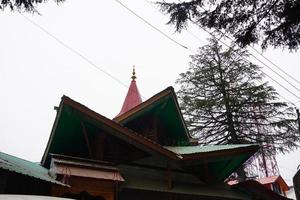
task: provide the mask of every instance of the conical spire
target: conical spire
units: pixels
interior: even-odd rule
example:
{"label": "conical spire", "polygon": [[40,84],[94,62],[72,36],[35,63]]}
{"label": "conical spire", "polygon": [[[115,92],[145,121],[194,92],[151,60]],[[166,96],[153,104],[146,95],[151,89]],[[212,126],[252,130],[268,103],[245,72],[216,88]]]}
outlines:
{"label": "conical spire", "polygon": [[131,78],[132,80],[125,99],[121,110],[119,114],[115,117],[117,117],[130,110],[134,107],[142,103],[142,99],[137,87],[135,79],[137,78],[136,75],[135,70],[135,66],[133,66],[133,70]]}

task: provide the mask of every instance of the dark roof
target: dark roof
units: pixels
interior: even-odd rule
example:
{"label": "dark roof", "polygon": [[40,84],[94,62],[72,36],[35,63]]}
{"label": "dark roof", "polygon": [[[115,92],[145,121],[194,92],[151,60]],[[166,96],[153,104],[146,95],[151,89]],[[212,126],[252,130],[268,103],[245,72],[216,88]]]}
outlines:
{"label": "dark roof", "polygon": [[60,185],[67,186],[51,177],[48,173],[48,169],[44,167],[37,163],[31,162],[11,155],[1,152],[0,153],[0,168],[6,170],[16,173],[31,177],[37,179],[48,182]]}
{"label": "dark roof", "polygon": [[292,200],[288,198],[280,195],[273,191],[267,188],[263,185],[257,181],[253,180],[247,180],[234,185],[230,186],[246,192],[256,199],[261,200]]}

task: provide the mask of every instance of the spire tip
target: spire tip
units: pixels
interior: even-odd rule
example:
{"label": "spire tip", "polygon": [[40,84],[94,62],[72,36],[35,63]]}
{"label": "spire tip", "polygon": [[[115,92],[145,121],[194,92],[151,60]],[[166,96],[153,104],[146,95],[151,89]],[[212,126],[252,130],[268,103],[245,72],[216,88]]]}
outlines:
{"label": "spire tip", "polygon": [[131,75],[132,80],[135,80],[137,78],[135,74],[136,74],[135,71],[135,65],[133,65],[133,69],[132,76]]}

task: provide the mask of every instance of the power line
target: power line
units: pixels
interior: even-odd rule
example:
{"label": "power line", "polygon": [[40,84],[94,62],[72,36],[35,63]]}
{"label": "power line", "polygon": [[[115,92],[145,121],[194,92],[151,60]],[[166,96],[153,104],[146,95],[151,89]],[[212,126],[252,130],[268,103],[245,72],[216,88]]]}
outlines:
{"label": "power line", "polygon": [[[276,80],[270,76],[266,73],[262,71],[261,71],[263,74],[272,80],[284,89],[297,98],[300,99],[300,96],[297,95],[284,86]],[[229,48],[230,48],[230,46],[226,44],[226,43],[221,40],[221,38],[218,39],[215,35],[208,31],[203,27],[199,25],[198,25],[199,27],[209,34],[216,39],[217,39],[223,44]],[[250,53],[251,56],[264,65],[267,66],[265,63],[252,54]],[[238,53],[239,55],[239,56],[243,57],[246,61],[251,62],[246,58],[242,56],[242,55]],[[191,21],[194,23],[196,22]],[[224,35],[226,34],[224,33],[223,33]],[[236,42],[232,41],[233,42],[235,43]]]}
{"label": "power line", "polygon": [[[281,75],[275,71],[270,67],[262,61],[255,56],[249,52],[249,54],[253,57],[258,61],[275,73],[282,78],[298,91],[300,92],[300,90]],[[218,38],[210,32],[208,31],[203,27],[197,24],[193,21],[191,19],[191,22],[197,25],[201,28],[206,32],[211,35],[216,39],[225,45],[230,48],[231,47],[222,41],[221,40],[223,36],[227,37],[228,38],[233,42],[234,42],[231,38],[226,35],[226,34],[219,31],[221,33],[221,37],[219,38]],[[264,75],[268,77],[280,86],[299,99],[300,99],[300,97],[291,91],[276,80],[267,74],[265,72],[261,71]],[[253,48],[253,49],[267,60],[277,67],[286,74],[288,74],[285,72],[276,65],[262,54],[260,54],[257,50]],[[188,33],[201,42],[203,42],[200,38],[188,31]],[[285,100],[289,102],[294,105],[295,105],[294,103],[290,101],[283,97],[284,96],[278,95],[280,96]],[[146,0],[145,1],[153,7],[152,3]],[[250,61],[244,57],[249,63]],[[296,81],[298,82],[297,79]],[[289,74],[288,76],[290,76]],[[294,78],[293,79],[294,81]]]}
{"label": "power line", "polygon": [[[254,51],[260,55],[265,59],[279,70],[285,74],[285,75],[289,77],[293,80],[299,84],[300,84],[300,81],[299,81],[292,76],[286,72],[273,62],[269,59],[266,57],[256,49],[254,47],[250,46],[250,48],[254,50]],[[268,65],[264,64],[267,68],[268,68],[273,72],[279,76],[293,87],[298,91],[300,92],[299,88],[295,86],[282,76],[275,71],[270,67]],[[217,31],[222,34],[221,35],[220,40],[224,35],[227,38],[232,42],[236,43],[232,38],[227,35],[226,36],[226,32],[223,33],[222,31],[218,30]],[[205,11],[207,11],[202,5],[201,8]],[[196,24],[195,22],[191,20],[194,24]],[[253,55],[250,53],[249,51],[250,55]]]}
{"label": "power line", "polygon": [[179,46],[185,49],[191,51],[189,52],[195,53],[195,52],[186,46],[178,42],[169,36],[158,28],[153,25],[149,22],[139,15],[134,11],[120,1],[118,0],[114,0],[124,8],[130,12],[145,23],[146,24],[161,34],[166,38],[168,39]]}
{"label": "power line", "polygon": [[[249,52],[251,56],[252,56],[257,60],[263,64],[263,65],[269,69],[274,73],[276,74],[284,80],[295,89],[299,92],[300,92],[300,89],[293,84],[280,74],[274,70],[269,66],[261,61],[255,56]],[[288,74],[283,70],[276,65],[270,60],[267,58],[253,47],[251,45],[250,48],[251,48],[260,55],[264,58],[269,62],[273,64],[274,66],[285,74],[290,77],[297,82],[298,82],[298,81]],[[234,40],[220,31],[217,32],[220,32],[222,34],[232,42],[236,42]],[[300,82],[299,83],[300,85]]]}
{"label": "power line", "polygon": [[293,80],[299,84],[300,84],[300,81],[299,81],[291,75],[286,72],[283,70],[277,65],[261,53],[256,49],[254,47],[250,46],[250,48],[254,49],[253,50],[259,54],[269,62],[273,65],[279,70],[287,76],[291,78]]}
{"label": "power line", "polygon": [[[222,31],[218,30],[217,30],[220,34],[221,32],[221,36],[218,40],[215,35],[214,35],[210,32],[206,30],[203,26],[201,26],[190,19],[190,21],[194,24],[198,26],[206,32],[213,36],[213,37],[219,41],[220,41],[223,36],[224,36],[230,40],[231,42],[236,43],[235,41],[228,36],[227,36],[225,32],[223,33]],[[249,52],[249,54],[273,72],[279,76],[293,87],[298,91],[300,92],[300,89],[299,89],[291,83],[281,75],[275,71],[270,67],[262,61],[255,56]],[[260,71],[276,83],[293,95],[299,99],[300,99],[300,97],[289,90],[284,86],[274,79],[265,73],[266,72]],[[282,71],[289,76],[288,74],[281,69],[274,63],[267,58],[259,52],[253,47],[249,46],[252,48],[263,57],[268,61],[272,63],[275,67],[280,69],[280,71]],[[221,41],[223,44],[230,48],[228,45]],[[298,81],[292,77],[293,80],[296,80],[297,83]],[[202,9],[206,11],[202,6],[201,7]],[[245,59],[248,61],[250,60]]]}
{"label": "power line", "polygon": [[111,74],[98,66],[93,62],[85,56],[78,51],[73,48],[65,43],[57,37],[38,24],[20,12],[18,13],[25,18],[25,19],[38,28],[43,32],[45,33],[60,44],[64,47],[66,48],[75,54],[80,57],[88,63],[95,68],[99,70],[103,73],[117,82],[121,85],[125,87],[126,88],[130,87],[129,86],[116,77]]}

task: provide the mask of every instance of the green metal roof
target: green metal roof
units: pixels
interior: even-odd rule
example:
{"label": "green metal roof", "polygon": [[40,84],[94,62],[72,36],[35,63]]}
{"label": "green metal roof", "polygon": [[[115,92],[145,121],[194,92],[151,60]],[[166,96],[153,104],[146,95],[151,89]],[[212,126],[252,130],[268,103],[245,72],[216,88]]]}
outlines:
{"label": "green metal roof", "polygon": [[258,145],[252,144],[236,144],[234,145],[225,145],[189,146],[163,146],[167,149],[172,152],[185,158],[192,158],[189,163],[188,161],[185,163],[186,169],[192,173],[198,174],[198,176],[210,181],[216,182],[220,181],[224,181],[231,173],[235,171],[258,150]]}
{"label": "green metal roof", "polygon": [[6,170],[20,174],[32,177],[38,179],[48,182],[66,186],[68,185],[66,185],[58,181],[57,181],[48,174],[48,170],[37,163],[31,162],[2,152],[0,152],[0,168]]}
{"label": "green metal roof", "polygon": [[253,146],[257,146],[256,145],[250,144],[237,144],[233,145],[213,145],[199,146],[201,145],[193,146],[165,146],[163,147],[177,154],[183,155],[186,154],[205,153],[217,151],[229,150],[233,149],[242,148]]}

